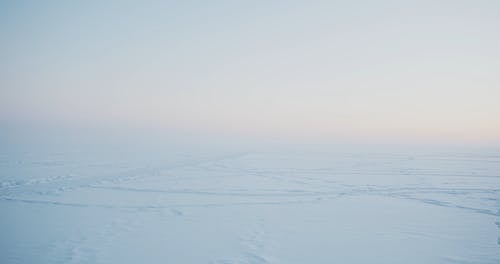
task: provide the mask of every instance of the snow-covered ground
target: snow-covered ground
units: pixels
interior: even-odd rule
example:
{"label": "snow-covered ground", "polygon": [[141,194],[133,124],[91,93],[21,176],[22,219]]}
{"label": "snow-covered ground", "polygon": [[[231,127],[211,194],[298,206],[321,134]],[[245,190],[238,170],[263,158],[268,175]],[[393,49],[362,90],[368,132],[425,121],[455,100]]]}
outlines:
{"label": "snow-covered ground", "polygon": [[323,148],[319,149],[279,148],[230,149],[215,151],[169,148],[154,151],[94,150],[58,150],[47,148],[37,151],[12,147],[3,149],[0,154],[0,263],[419,263],[500,263],[500,152],[480,150],[376,150]]}

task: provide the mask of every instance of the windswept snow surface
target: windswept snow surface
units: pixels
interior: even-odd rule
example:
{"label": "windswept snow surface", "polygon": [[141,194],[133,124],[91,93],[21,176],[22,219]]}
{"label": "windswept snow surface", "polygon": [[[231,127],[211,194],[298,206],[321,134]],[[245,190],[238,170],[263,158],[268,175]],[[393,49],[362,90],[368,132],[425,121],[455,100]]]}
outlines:
{"label": "windswept snow surface", "polygon": [[97,150],[33,151],[10,148],[2,150],[0,157],[0,263],[352,263],[500,263],[500,153],[495,151],[471,150],[386,150],[338,149],[333,146],[319,150],[288,148],[214,151],[186,150],[167,148],[154,152],[140,151],[125,153],[119,150],[107,152]]}

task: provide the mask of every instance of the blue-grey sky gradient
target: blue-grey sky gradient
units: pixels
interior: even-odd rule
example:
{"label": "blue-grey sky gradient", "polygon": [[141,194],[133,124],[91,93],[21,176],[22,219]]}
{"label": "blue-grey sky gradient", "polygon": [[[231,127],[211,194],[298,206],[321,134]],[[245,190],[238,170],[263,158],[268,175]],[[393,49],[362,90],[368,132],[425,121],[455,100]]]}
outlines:
{"label": "blue-grey sky gradient", "polygon": [[314,139],[327,141],[336,139],[369,140],[391,139],[417,141],[500,142],[500,1],[473,1],[1,1],[0,10],[0,122],[49,123],[53,125],[104,126],[122,125],[169,131],[192,131],[266,137],[281,137],[293,140]]}

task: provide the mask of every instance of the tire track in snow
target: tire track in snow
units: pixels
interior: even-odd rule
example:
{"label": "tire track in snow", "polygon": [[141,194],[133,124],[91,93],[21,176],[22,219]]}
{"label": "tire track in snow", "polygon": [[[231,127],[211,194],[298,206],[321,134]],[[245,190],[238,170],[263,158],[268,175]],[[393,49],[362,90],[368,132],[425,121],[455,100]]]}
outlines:
{"label": "tire track in snow", "polygon": [[274,201],[252,202],[239,202],[217,203],[206,203],[180,204],[158,205],[130,206],[126,205],[100,204],[82,203],[64,202],[44,200],[28,199],[23,199],[7,197],[0,197],[0,200],[11,202],[15,202],[31,204],[47,205],[56,206],[76,207],[85,208],[96,208],[119,209],[135,209],[142,210],[149,209],[153,210],[160,209],[173,209],[187,207],[213,207],[236,206],[249,205],[247,206],[256,205],[279,205],[290,204],[313,203],[319,200],[317,199],[302,200],[282,201]]}
{"label": "tire track in snow", "polygon": [[90,187],[94,185],[124,182],[140,178],[142,179],[159,176],[160,172],[189,167],[194,167],[202,164],[239,158],[249,154],[251,152],[239,152],[234,154],[224,155],[213,158],[198,159],[198,160],[182,162],[181,163],[163,167],[145,168],[138,168],[122,172],[86,177],[76,178],[69,175],[65,176],[52,176],[39,179],[0,182],[0,195],[7,195],[12,196],[18,194],[36,194],[41,195],[55,192],[58,193],[85,187]]}

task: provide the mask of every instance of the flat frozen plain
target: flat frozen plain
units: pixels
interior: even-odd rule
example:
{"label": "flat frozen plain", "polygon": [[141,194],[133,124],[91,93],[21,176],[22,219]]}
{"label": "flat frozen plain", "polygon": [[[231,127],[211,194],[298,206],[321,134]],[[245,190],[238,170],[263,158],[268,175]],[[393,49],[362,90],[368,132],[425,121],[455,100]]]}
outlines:
{"label": "flat frozen plain", "polygon": [[181,150],[167,148],[155,151],[72,151],[4,149],[0,156],[0,263],[7,263],[500,263],[500,153],[496,151],[472,150],[390,150],[338,149],[325,147],[320,150],[290,148],[214,151]]}

